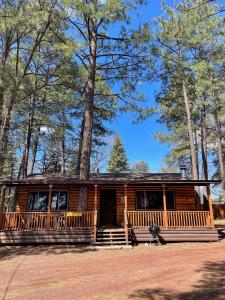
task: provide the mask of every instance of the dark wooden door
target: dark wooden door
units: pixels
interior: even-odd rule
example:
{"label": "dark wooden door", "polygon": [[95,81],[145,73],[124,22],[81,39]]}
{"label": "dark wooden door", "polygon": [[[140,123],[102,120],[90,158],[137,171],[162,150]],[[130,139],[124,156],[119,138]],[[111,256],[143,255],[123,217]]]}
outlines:
{"label": "dark wooden door", "polygon": [[109,226],[116,225],[116,191],[114,190],[104,190],[100,191],[100,225],[103,226]]}

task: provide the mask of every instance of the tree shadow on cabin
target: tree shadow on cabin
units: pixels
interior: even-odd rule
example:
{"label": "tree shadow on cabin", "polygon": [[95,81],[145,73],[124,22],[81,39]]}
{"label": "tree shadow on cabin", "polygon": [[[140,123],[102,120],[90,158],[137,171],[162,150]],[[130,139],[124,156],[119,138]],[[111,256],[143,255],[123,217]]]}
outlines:
{"label": "tree shadow on cabin", "polygon": [[24,245],[10,246],[12,245],[6,246],[0,246],[0,261],[4,259],[4,260],[11,259],[15,257],[24,255],[28,256],[47,254],[62,255],[68,253],[76,254],[90,252],[94,252],[98,250],[90,245],[82,244],[75,244],[77,245],[71,244],[62,244],[58,245],[56,244],[54,245]]}
{"label": "tree shadow on cabin", "polygon": [[191,287],[192,289],[191,291],[178,293],[162,288],[148,289],[149,288],[143,289],[138,289],[132,294],[127,297],[130,299],[140,299],[159,300],[157,299],[164,300],[210,300],[208,299],[218,300],[225,299],[225,261],[221,261],[219,262],[206,262],[202,269],[197,270],[196,272],[203,272],[202,276],[200,281],[196,282],[196,284]]}

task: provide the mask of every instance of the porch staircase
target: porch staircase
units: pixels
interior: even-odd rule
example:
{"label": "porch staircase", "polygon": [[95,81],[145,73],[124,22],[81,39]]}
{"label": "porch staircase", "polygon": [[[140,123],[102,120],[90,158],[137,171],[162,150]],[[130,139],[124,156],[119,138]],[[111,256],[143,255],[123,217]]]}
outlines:
{"label": "porch staircase", "polygon": [[99,228],[98,230],[97,228],[96,240],[95,245],[100,246],[121,246],[130,245],[131,243],[129,238],[128,244],[126,241],[126,236],[124,228]]}

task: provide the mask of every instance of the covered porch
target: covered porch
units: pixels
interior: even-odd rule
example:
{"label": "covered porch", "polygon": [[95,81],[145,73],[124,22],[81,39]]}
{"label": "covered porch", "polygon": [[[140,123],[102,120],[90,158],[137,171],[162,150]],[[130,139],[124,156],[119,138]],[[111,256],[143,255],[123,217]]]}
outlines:
{"label": "covered porch", "polygon": [[[85,242],[95,244],[98,238],[99,227],[101,226],[100,217],[105,214],[102,210],[100,192],[105,190],[112,191],[117,191],[118,182],[112,186],[107,183],[107,187],[100,182],[89,186],[93,193],[93,202],[91,210],[81,212],[75,211],[55,212],[51,210],[51,204],[53,184],[48,185],[48,206],[46,212],[3,212],[6,185],[1,187],[0,237],[0,243],[6,243],[11,240],[15,243],[31,242],[59,242],[70,242],[74,243],[79,242]],[[160,227],[162,236],[165,241],[173,240],[218,240],[218,236],[214,226],[214,222],[211,196],[208,188],[207,198],[209,210],[172,210],[167,208],[167,187],[174,183],[161,183],[162,199],[162,209],[158,210],[146,210],[130,209],[131,205],[128,203],[134,200],[129,194],[129,189],[136,192],[139,188],[132,182],[119,185],[120,196],[121,200],[119,204],[120,208],[123,212],[123,217],[120,226],[124,231],[125,241],[127,244],[129,240],[142,241],[151,241],[151,235],[149,231],[149,227],[154,224]],[[186,182],[182,181],[180,183],[185,192],[185,185],[200,185],[208,186],[210,182]],[[117,199],[114,206],[118,206]],[[145,184],[148,190],[149,184]],[[159,181],[157,183],[157,187],[159,187]],[[141,183],[142,188],[145,183]],[[114,226],[107,226],[110,228]]]}

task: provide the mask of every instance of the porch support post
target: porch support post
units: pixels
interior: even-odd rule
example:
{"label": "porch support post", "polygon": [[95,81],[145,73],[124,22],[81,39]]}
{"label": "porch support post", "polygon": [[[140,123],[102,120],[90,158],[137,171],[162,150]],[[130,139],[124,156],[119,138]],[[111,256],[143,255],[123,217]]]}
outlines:
{"label": "porch support post", "polygon": [[214,226],[214,218],[213,211],[212,200],[210,191],[210,187],[208,184],[206,188],[207,190],[207,194],[209,206],[210,214],[210,224],[213,228]]}
{"label": "porch support post", "polygon": [[127,184],[125,184],[124,187],[124,207],[127,212]]}
{"label": "porch support post", "polygon": [[4,209],[5,195],[6,185],[2,185],[1,187],[0,202],[0,214],[1,212],[0,219],[0,229],[4,229],[4,214],[3,216]]}
{"label": "porch support post", "polygon": [[53,185],[49,185],[49,190],[48,203],[47,221],[48,219],[47,223],[49,229],[50,228],[51,212],[51,205],[52,193],[52,189]]}
{"label": "porch support post", "polygon": [[2,185],[1,188],[0,203],[0,212],[3,213],[4,209],[5,196],[6,186],[7,185]]}
{"label": "porch support post", "polygon": [[97,236],[97,207],[98,191],[98,185],[94,185],[95,189],[94,202],[94,218],[93,233],[94,234],[93,239],[93,244],[97,243],[96,242]]}
{"label": "porch support post", "polygon": [[125,184],[124,187],[124,225],[125,233],[126,243],[128,246],[129,240],[128,227],[127,212],[127,206],[128,208],[127,203],[127,184]]}
{"label": "porch support post", "polygon": [[97,211],[97,203],[98,189],[98,185],[94,185],[95,189],[94,203],[94,211]]}
{"label": "porch support post", "polygon": [[168,218],[167,213],[166,198],[166,191],[165,186],[166,188],[165,184],[162,185],[163,191],[163,208],[164,212],[163,216],[164,226],[167,230],[168,228]]}

